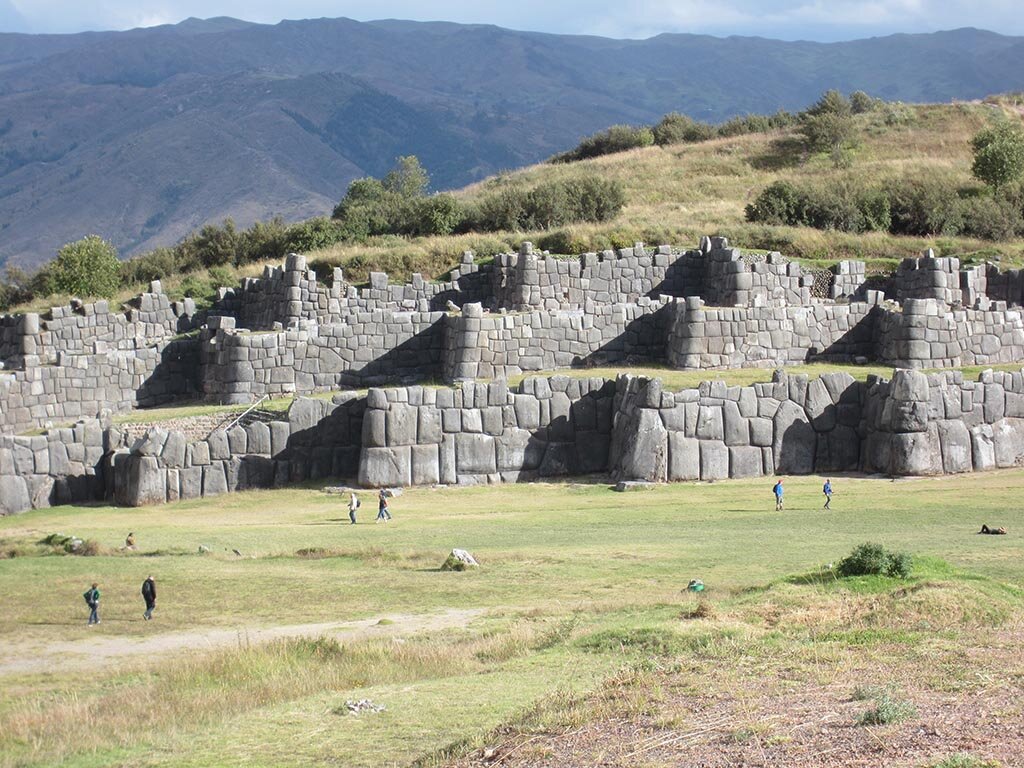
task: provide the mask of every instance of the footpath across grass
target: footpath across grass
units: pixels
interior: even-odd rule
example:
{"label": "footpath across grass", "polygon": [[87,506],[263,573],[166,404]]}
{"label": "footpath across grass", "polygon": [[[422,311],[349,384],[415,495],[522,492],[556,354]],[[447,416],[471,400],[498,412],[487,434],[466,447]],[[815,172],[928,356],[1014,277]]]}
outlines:
{"label": "footpath across grass", "polygon": [[[102,507],[41,510],[0,520],[0,591],[6,614],[0,632],[7,656],[65,660],[98,639],[129,644],[121,665],[6,674],[0,695],[0,765],[405,765],[419,759],[437,763],[480,746],[501,723],[520,722],[537,702],[586,697],[617,671],[656,662],[669,669],[738,644],[751,646],[766,665],[797,642],[802,655],[819,642],[855,660],[884,650],[930,655],[935,627],[944,643],[973,643],[973,632],[1021,621],[1023,469],[913,481],[834,476],[833,511],[821,511],[821,477],[787,478],[787,510],[775,514],[770,479],[674,485],[628,494],[614,493],[605,482],[409,490],[393,502],[394,522],[376,526],[368,503],[357,526],[348,525],[343,499],[310,487],[252,493],[143,509]],[[480,611],[466,626],[395,639],[280,641],[268,646],[248,644],[244,629],[431,613],[451,609]],[[915,590],[894,598],[907,584],[886,578],[829,579],[827,567],[867,540],[916,556]],[[239,628],[239,645],[139,657],[129,645],[179,631],[210,631]],[[95,542],[100,554],[88,557],[44,553],[36,542],[57,531]],[[436,570],[453,546],[471,550],[483,567],[458,574]],[[103,592],[102,625],[88,630],[82,592],[94,580]],[[157,620],[143,622],[139,586],[149,573],[159,580]],[[348,716],[343,702],[363,697],[387,705],[384,713]],[[692,577],[706,582],[707,613],[685,588]],[[981,523],[1009,528],[1009,536],[977,536]],[[117,550],[128,530],[136,532],[138,552]],[[951,683],[937,667],[935,685]]]}

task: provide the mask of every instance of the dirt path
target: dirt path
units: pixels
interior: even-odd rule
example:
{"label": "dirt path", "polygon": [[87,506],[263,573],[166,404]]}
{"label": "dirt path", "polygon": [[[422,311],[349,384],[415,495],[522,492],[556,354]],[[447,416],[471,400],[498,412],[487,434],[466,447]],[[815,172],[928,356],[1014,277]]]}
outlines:
{"label": "dirt path", "polygon": [[142,638],[126,637],[92,636],[69,642],[54,642],[31,647],[14,644],[6,647],[0,661],[0,677],[11,675],[61,671],[85,667],[96,668],[158,655],[165,659],[168,653],[213,649],[261,643],[284,638],[329,636],[341,640],[394,637],[465,626],[483,613],[483,609],[449,609],[441,613],[425,614],[391,614],[353,621],[304,624],[267,627],[242,627],[173,632]]}

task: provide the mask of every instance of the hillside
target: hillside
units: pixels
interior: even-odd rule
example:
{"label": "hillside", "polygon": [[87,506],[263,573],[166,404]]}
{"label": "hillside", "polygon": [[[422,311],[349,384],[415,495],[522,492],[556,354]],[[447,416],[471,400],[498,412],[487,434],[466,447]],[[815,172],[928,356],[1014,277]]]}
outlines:
{"label": "hillside", "polygon": [[776,250],[805,262],[828,264],[844,258],[866,259],[880,270],[891,268],[900,258],[918,255],[925,248],[971,260],[993,259],[1012,266],[1024,262],[1024,240],[994,242],[955,236],[907,237],[878,232],[856,234],[805,227],[771,226],[746,222],[745,207],[768,185],[781,179],[797,183],[840,184],[909,177],[942,180],[968,191],[982,186],[971,175],[971,136],[1001,115],[1019,119],[1017,110],[998,103],[960,103],[951,105],[895,105],[858,119],[859,146],[851,155],[849,167],[835,168],[827,156],[804,156],[795,146],[795,131],[772,131],[691,144],[648,147],[567,164],[539,164],[470,185],[455,194],[468,202],[507,186],[531,187],[542,182],[596,175],[623,183],[628,204],[614,220],[606,223],[569,226],[552,232],[506,233],[401,240],[382,238],[369,246],[338,246],[313,253],[312,260],[346,266],[355,279],[361,278],[371,263],[403,275],[414,269],[437,275],[450,267],[462,249],[470,248],[485,256],[528,239],[559,254],[630,245],[635,241],[692,245],[704,234],[723,234],[743,248]]}
{"label": "hillside", "polygon": [[242,225],[279,215],[291,221],[327,212],[354,177],[382,174],[399,154],[417,154],[430,169],[437,188],[457,187],[505,169],[536,162],[575,143],[581,136],[617,122],[651,122],[672,109],[712,122],[737,114],[803,108],[825,88],[862,89],[886,98],[922,102],[974,97],[1024,86],[1024,40],[971,29],[925,35],[902,35],[832,44],[666,34],[640,41],[516,32],[495,27],[389,21],[362,23],[344,19],[285,22],[272,26],[215,19],[126,32],[36,36],[0,34],[0,213],[0,261],[32,266],[49,259],[60,245],[92,231],[112,240],[124,256],[174,242],[203,223],[231,216]]}

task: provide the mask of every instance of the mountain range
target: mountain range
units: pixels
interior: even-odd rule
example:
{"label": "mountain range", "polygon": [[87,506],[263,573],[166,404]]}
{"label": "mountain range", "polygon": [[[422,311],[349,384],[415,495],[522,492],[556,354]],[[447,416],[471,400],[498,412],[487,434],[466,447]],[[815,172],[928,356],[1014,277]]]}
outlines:
{"label": "mountain range", "polygon": [[278,215],[290,221],[328,212],[354,178],[386,173],[398,155],[416,154],[430,171],[435,189],[457,187],[505,169],[535,162],[574,145],[580,137],[616,123],[652,123],[671,110],[717,122],[738,114],[804,108],[829,87],[904,101],[947,101],[1024,88],[1024,39],[973,29],[914,35],[898,35],[837,43],[785,42],[759,38],[664,34],[643,41],[522,32],[484,25],[319,19],[264,25],[217,17],[137,30],[63,35],[0,34],[0,261],[31,267],[49,259],[63,243],[93,232],[111,240],[124,256],[176,241],[202,224],[232,216],[240,226]]}

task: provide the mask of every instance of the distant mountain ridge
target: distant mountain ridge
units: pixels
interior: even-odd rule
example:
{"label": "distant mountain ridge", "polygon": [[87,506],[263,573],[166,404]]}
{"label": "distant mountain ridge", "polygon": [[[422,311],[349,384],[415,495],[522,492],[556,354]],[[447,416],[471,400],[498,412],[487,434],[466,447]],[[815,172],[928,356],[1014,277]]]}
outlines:
{"label": "distant mountain ridge", "polygon": [[703,120],[719,121],[737,114],[803,108],[828,88],[863,89],[876,96],[907,101],[944,101],[1024,88],[1024,39],[971,29],[920,35],[898,35],[839,43],[783,42],[760,38],[665,34],[641,41],[514,31],[486,25],[323,19],[264,25],[219,18],[130,31],[53,35],[0,34],[0,260],[29,265],[48,260],[62,243],[94,232],[108,238],[126,255],[175,241],[202,224],[232,216],[240,225],[278,214],[290,220],[328,212],[354,177],[383,174],[399,154],[418,154],[439,188],[459,186],[504,169],[535,162],[573,145],[584,135],[618,122],[651,123],[673,109]]}

